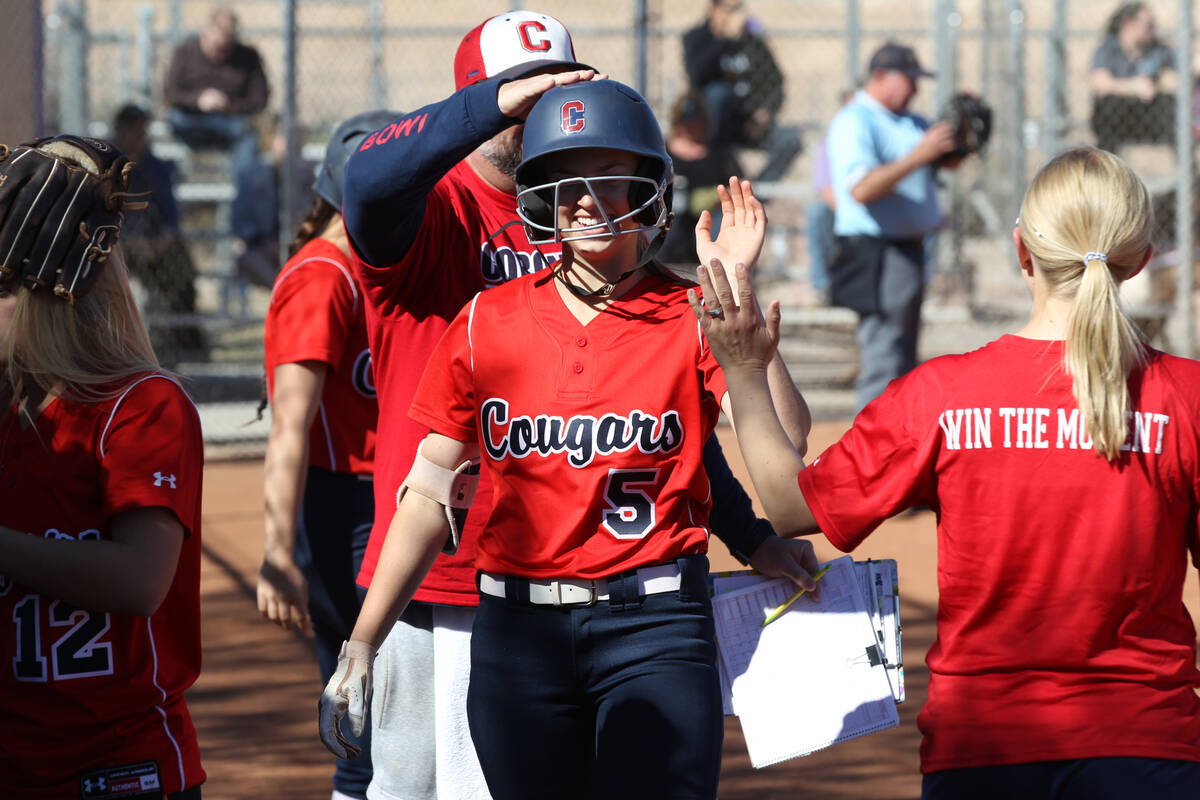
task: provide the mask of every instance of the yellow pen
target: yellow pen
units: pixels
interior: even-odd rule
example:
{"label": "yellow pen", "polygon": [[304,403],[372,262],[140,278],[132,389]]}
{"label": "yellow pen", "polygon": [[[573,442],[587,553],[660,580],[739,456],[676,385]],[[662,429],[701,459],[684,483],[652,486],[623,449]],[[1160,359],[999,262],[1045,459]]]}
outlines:
{"label": "yellow pen", "polygon": [[[764,627],[778,618],[808,590],[801,588],[785,602],[773,610],[767,615],[762,623],[762,627]],[[818,581],[830,568],[831,565],[827,565],[817,570],[812,576],[814,582]]]}

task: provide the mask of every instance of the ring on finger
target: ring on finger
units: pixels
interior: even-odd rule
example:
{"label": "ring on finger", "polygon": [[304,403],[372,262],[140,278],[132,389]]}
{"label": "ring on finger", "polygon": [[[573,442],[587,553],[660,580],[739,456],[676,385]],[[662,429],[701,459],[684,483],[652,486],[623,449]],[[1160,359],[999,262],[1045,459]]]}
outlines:
{"label": "ring on finger", "polygon": [[712,308],[705,309],[707,314],[710,318],[716,318],[720,317],[723,313],[723,308],[719,305]]}

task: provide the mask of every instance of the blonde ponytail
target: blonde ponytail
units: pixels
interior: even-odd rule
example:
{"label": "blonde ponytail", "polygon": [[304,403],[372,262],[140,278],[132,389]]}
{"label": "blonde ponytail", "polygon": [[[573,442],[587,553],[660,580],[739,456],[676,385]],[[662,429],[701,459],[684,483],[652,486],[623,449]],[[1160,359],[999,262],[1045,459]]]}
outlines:
{"label": "blonde ponytail", "polygon": [[1019,223],[1022,239],[1055,296],[1072,299],[1064,352],[1064,366],[1072,378],[1074,396],[1096,451],[1110,461],[1117,459],[1128,436],[1131,401],[1128,386],[1130,374],[1146,362],[1141,334],[1120,305],[1118,283],[1132,276],[1142,264],[1150,244],[1152,219],[1149,195],[1143,183],[1122,160],[1108,152],[1086,147],[1065,152],[1045,165],[1034,178],[1022,204]]}

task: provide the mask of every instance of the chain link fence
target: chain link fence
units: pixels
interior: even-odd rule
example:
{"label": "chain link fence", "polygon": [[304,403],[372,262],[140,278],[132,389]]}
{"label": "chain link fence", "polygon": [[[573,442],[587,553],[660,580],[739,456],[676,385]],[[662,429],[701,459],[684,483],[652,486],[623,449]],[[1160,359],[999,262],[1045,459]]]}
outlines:
{"label": "chain link fence", "polygon": [[[1143,4],[1163,41],[1130,77],[1113,59],[1108,28],[1115,0],[922,0],[901,4],[880,0],[744,0],[745,23],[769,54],[747,53],[721,66],[733,88],[731,151],[745,174],[770,178],[758,188],[769,200],[771,233],[761,272],[796,310],[792,319],[848,323],[811,292],[806,207],[814,200],[812,153],[846,94],[862,81],[870,53],[887,39],[909,44],[937,77],[923,82],[912,109],[930,118],[960,88],[980,93],[994,109],[993,139],[983,155],[942,176],[947,227],[939,238],[931,276],[931,310],[970,322],[1012,312],[1025,302],[1011,262],[1009,230],[1027,180],[1045,158],[1071,144],[1100,142],[1127,157],[1152,186],[1158,218],[1156,261],[1132,301],[1159,344],[1191,354],[1194,340],[1191,273],[1193,228],[1177,221],[1193,218],[1191,7],[1187,0],[1157,0]],[[175,46],[204,27],[215,4],[197,0],[29,0],[41,18],[41,106],[33,116],[45,132],[77,129],[112,137],[117,113],[129,105],[146,111],[145,135],[172,179],[175,216],[160,207],[155,229],[124,237],[152,242],[130,260],[149,324],[163,360],[183,373],[208,415],[206,431],[213,442],[252,442],[266,436],[266,422],[250,424],[262,388],[261,336],[272,268],[307,207],[311,171],[337,121],[368,108],[414,109],[451,93],[453,54],[462,35],[492,14],[531,4],[448,0],[433,5],[396,0],[244,0],[236,5],[241,39],[259,50],[270,87],[268,109],[254,118],[272,199],[256,194],[249,212],[242,212],[227,152],[192,150],[172,136],[162,84]],[[710,0],[563,0],[546,9],[571,27],[579,59],[641,89],[669,129],[691,87],[685,64],[685,35],[708,20]],[[276,219],[261,253],[234,230],[249,216],[264,216]],[[1113,79],[1138,78],[1115,88],[1129,93],[1105,101],[1095,66],[1106,63]],[[721,125],[720,98],[700,91],[711,125]]]}

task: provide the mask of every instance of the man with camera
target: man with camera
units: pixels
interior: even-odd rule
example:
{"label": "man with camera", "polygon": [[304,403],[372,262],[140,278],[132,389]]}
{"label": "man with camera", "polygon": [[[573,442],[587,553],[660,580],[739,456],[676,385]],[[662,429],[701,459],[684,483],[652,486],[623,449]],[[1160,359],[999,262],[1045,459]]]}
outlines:
{"label": "man with camera", "polygon": [[941,224],[933,167],[952,168],[958,160],[943,160],[958,149],[954,128],[948,120],[932,124],[908,111],[920,78],[932,75],[921,67],[912,48],[889,41],[872,54],[866,84],[836,116],[829,127],[829,155],[836,206],[834,230],[838,241],[829,267],[831,302],[859,312],[857,339],[860,356],[856,412],[881,393],[888,383],[916,366],[917,341],[924,288],[925,238]]}

